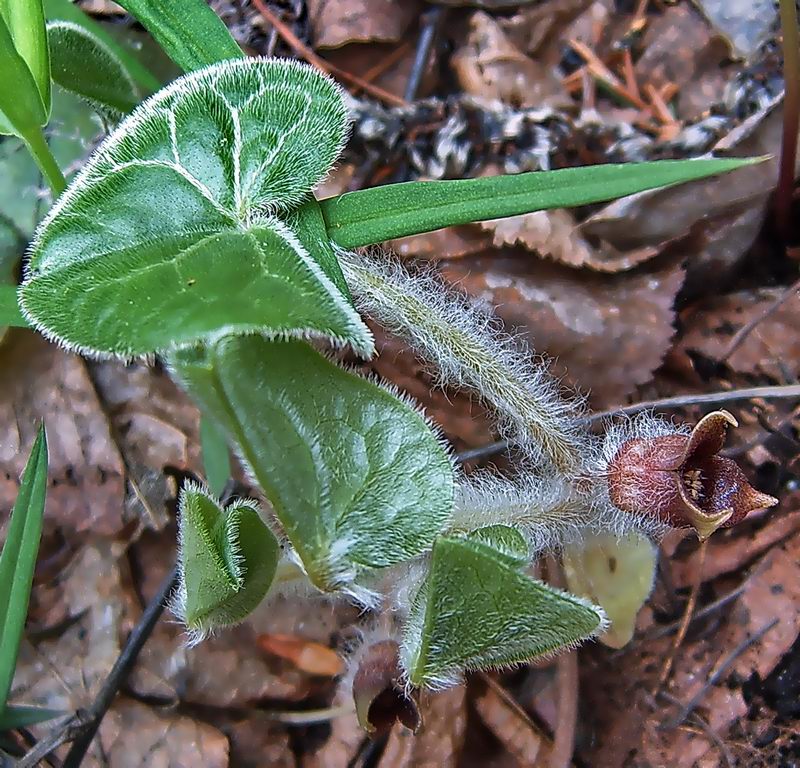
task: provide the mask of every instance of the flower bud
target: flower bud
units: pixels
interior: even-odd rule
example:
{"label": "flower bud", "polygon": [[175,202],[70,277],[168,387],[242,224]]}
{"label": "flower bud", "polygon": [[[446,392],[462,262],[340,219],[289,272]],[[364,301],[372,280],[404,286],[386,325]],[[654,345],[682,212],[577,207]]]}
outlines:
{"label": "flower bud", "polygon": [[728,426],[738,426],[734,417],[726,411],[718,411],[705,416],[690,434],[675,433],[650,437],[638,436],[624,441],[609,463],[607,470],[608,493],[613,504],[623,511],[637,515],[644,515],[675,528],[694,528],[702,540],[719,528],[735,525],[756,509],[767,508],[777,504],[777,499],[754,489],[733,460],[717,455],[723,447]]}

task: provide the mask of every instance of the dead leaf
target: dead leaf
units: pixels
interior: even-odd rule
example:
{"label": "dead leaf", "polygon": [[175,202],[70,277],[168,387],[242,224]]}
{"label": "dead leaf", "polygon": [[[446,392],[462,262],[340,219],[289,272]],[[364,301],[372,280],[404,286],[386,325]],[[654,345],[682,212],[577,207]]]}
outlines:
{"label": "dead leaf", "polygon": [[683,269],[674,263],[648,273],[607,276],[587,274],[531,258],[529,253],[509,250],[503,257],[472,257],[439,263],[442,276],[495,307],[509,329],[518,329],[534,349],[556,359],[552,369],[557,376],[566,375],[567,383],[590,392],[590,400],[595,407],[618,404],[639,385],[649,380],[668,348],[673,332],[673,300],[683,280]]}
{"label": "dead leaf", "polygon": [[446,228],[423,234],[409,236],[387,242],[388,247],[403,259],[415,257],[428,259],[459,258],[486,250],[491,245],[491,239],[481,231],[480,226],[469,225]]}
{"label": "dead leaf", "polygon": [[422,726],[416,734],[398,725],[392,730],[379,764],[379,768],[456,768],[465,736],[467,723],[466,702],[466,691],[464,685],[441,692],[426,694],[421,697]]}
{"label": "dead leaf", "polygon": [[770,0],[692,0],[705,15],[729,41],[735,53],[743,57],[748,57],[755,53],[759,46],[770,37],[775,27],[778,13],[776,4]]}
{"label": "dead leaf", "polygon": [[[367,738],[357,719],[355,712],[350,714],[334,718],[330,724],[330,735],[323,745],[316,750],[302,756],[302,768],[328,768],[334,766],[349,766]],[[341,703],[352,703],[352,693],[348,702],[346,694]]]}
{"label": "dead leaf", "polygon": [[250,710],[243,719],[230,722],[223,721],[214,723],[230,740],[230,764],[239,768],[259,768],[264,765],[273,768],[297,768],[297,761],[291,747],[288,731],[285,726],[278,724],[267,719],[258,710]]}
{"label": "dead leaf", "polygon": [[405,0],[401,3],[390,0],[308,0],[308,13],[313,32],[313,40],[315,48],[335,48],[350,42],[395,42],[400,39],[413,20],[419,17],[422,6],[415,0]]}
{"label": "dead leaf", "polygon": [[340,656],[333,650],[325,645],[292,635],[274,634],[262,634],[257,637],[258,646],[265,652],[289,661],[302,671],[312,675],[335,677],[342,673],[344,664]]}
{"label": "dead leaf", "polygon": [[2,358],[0,370],[0,506],[4,514],[11,509],[17,495],[19,480],[40,422],[44,421],[47,427],[49,451],[49,479],[45,520],[46,529],[60,528],[67,536],[90,531],[98,535],[111,536],[119,534],[126,522],[123,512],[124,486],[123,462],[109,431],[109,425],[82,360],[31,332],[18,331],[10,335],[0,351]]}
{"label": "dead leaf", "polygon": [[527,56],[510,42],[498,22],[482,11],[477,11],[470,18],[470,30],[466,43],[453,54],[452,64],[462,88],[468,94],[488,100],[498,100],[516,107],[544,106],[557,93],[563,98],[561,85],[550,68],[542,65]]}
{"label": "dead leaf", "polygon": [[[228,739],[217,729],[197,719],[167,711],[160,711],[152,706],[120,697],[114,704],[101,723],[98,735],[98,740],[89,752],[89,759],[82,764],[88,766],[113,766],[117,768],[195,768],[202,765],[206,768],[227,768],[229,755]],[[96,760],[91,760],[92,753],[97,754]]]}

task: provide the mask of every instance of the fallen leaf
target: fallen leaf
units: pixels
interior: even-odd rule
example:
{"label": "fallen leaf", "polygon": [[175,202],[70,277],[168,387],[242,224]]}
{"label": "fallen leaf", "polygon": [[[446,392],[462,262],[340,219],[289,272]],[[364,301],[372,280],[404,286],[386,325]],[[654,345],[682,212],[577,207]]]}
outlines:
{"label": "fallen leaf", "polygon": [[230,739],[230,764],[239,768],[259,768],[264,765],[273,768],[297,768],[297,761],[291,747],[289,734],[285,726],[268,720],[259,710],[251,710],[241,719],[227,722],[223,720],[213,723]]}
{"label": "fallen leaf", "polygon": [[765,40],[771,36],[776,23],[778,11],[776,3],[771,0],[693,0],[706,16],[729,41],[735,53],[743,57],[751,56]]}
{"label": "fallen leaf", "polygon": [[413,20],[419,17],[422,6],[415,0],[409,0],[399,3],[388,0],[308,0],[308,14],[313,33],[313,40],[315,48],[335,48],[350,42],[395,42],[400,39]]}
{"label": "fallen leaf", "polygon": [[286,660],[293,664],[300,670],[309,674],[330,677],[335,677],[342,673],[344,664],[340,656],[332,649],[322,644],[291,635],[275,634],[262,634],[257,637],[258,646],[265,652]]}
{"label": "fallen leaf", "polygon": [[49,478],[45,519],[46,530],[61,529],[66,536],[89,532],[102,536],[113,536],[121,532],[127,521],[123,513],[124,471],[122,459],[109,431],[109,425],[82,360],[29,331],[14,331],[0,350],[0,424],[3,428],[0,443],[0,508],[5,512],[11,509],[17,494],[20,475],[40,422],[44,421],[47,429],[49,448]]}
{"label": "fallen leaf", "polygon": [[503,257],[472,257],[439,263],[439,268],[446,279],[495,307],[509,329],[517,329],[536,351],[556,359],[551,368],[557,376],[566,375],[566,383],[590,392],[590,401],[596,407],[621,403],[639,385],[649,380],[665,354],[673,334],[673,300],[683,281],[683,269],[674,263],[646,273],[608,276],[588,274],[534,259],[526,252],[507,250]]}
{"label": "fallen leaf", "polygon": [[[317,749],[302,755],[301,765],[305,768],[328,768],[334,766],[350,766],[368,737],[359,724],[355,712],[334,718],[330,723],[330,734],[323,744]],[[345,703],[352,704],[352,693],[345,692],[339,703]]]}

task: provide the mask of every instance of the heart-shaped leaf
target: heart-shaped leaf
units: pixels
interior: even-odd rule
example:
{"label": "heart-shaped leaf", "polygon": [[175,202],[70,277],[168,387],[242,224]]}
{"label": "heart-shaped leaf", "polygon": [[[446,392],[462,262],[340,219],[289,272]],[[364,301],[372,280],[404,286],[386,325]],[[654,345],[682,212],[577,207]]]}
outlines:
{"label": "heart-shaped leaf", "polygon": [[278,541],[262,520],[255,503],[238,500],[223,510],[210,495],[197,485],[188,484],[181,491],[179,517],[180,559],[180,581],[173,609],[198,640],[211,630],[240,622],[259,604],[266,594],[275,574],[279,553]]}
{"label": "heart-shaped leaf", "polygon": [[134,81],[115,52],[85,27],[71,22],[59,21],[48,23],[47,28],[50,51],[52,80],[63,88],[85,99],[100,112],[114,119],[133,110],[140,100],[140,95]]}
{"label": "heart-shaped leaf", "polygon": [[432,551],[429,574],[412,605],[401,650],[401,658],[408,680],[415,686],[444,687],[457,683],[464,670],[485,669],[525,662],[575,644],[597,633],[604,625],[603,611],[579,598],[554,589],[527,576],[491,547],[473,539],[445,537],[438,539]]}
{"label": "heart-shaped leaf", "polygon": [[323,591],[350,586],[358,571],[389,566],[410,559],[429,549],[449,517],[453,501],[454,485],[451,461],[424,419],[407,405],[373,383],[342,370],[301,341],[271,342],[259,336],[228,336],[200,352],[182,352],[172,357],[173,369],[196,400],[225,428],[266,494],[312,581]]}
{"label": "heart-shaped leaf", "polygon": [[284,214],[310,197],[312,187],[328,172],[346,136],[347,112],[336,84],[305,65],[275,60],[251,59],[231,61],[185,76],[144,102],[104,143],[54,207],[35,237],[20,304],[31,322],[46,335],[87,354],[128,357],[185,346],[221,332],[262,333],[268,336],[320,336],[350,344],[363,356],[373,353],[372,336],[350,303],[341,273],[326,261],[318,261],[273,214]]}

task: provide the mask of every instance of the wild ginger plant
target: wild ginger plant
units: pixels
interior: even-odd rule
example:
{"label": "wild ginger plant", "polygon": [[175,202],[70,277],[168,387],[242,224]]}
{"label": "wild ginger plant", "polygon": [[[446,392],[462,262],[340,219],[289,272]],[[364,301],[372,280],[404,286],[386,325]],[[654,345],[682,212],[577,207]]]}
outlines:
{"label": "wild ginger plant", "polygon": [[[128,6],[189,72],[148,98],[119,123],[59,197],[34,236],[17,300],[26,321],[50,339],[91,358],[163,358],[172,374],[220,429],[269,502],[268,508],[240,500],[224,507],[204,486],[188,485],[181,490],[179,523],[181,580],[174,606],[194,641],[239,620],[289,582],[348,597],[382,614],[380,627],[353,656],[351,680],[361,721],[372,728],[375,700],[388,698],[406,722],[413,723],[408,696],[417,688],[441,688],[458,683],[465,671],[525,662],[572,646],[603,631],[607,621],[602,608],[530,577],[528,567],[541,555],[595,534],[658,533],[671,526],[695,528],[702,537],[776,501],[754,490],[731,461],[717,456],[732,416],[723,412],[708,417],[692,432],[651,416],[609,426],[602,437],[589,432],[580,402],[565,396],[541,360],[504,332],[493,312],[445,285],[433,272],[410,272],[390,255],[364,246],[449,225],[549,208],[585,204],[738,168],[749,161],[719,159],[583,168],[482,179],[388,185],[319,201],[313,195],[346,144],[349,120],[346,96],[333,81],[302,63],[239,56],[218,19],[203,4],[179,3],[197,14],[198,28],[183,28],[169,9],[144,0],[129,0]],[[429,364],[441,385],[467,389],[482,400],[521,459],[514,474],[462,473],[437,429],[411,400],[391,387],[341,366],[332,350],[345,347],[366,360],[376,353],[364,313],[403,339]],[[54,40],[86,45],[86,35],[62,24]],[[97,101],[103,89],[83,87]]]}

